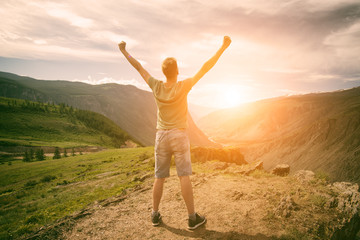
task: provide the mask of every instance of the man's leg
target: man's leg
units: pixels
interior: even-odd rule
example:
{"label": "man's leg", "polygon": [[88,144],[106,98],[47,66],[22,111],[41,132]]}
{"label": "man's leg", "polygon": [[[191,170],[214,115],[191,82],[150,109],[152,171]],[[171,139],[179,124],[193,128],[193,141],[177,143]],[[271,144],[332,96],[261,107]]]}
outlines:
{"label": "man's leg", "polygon": [[195,211],[193,194],[193,190],[190,178],[191,173],[192,175],[191,159],[190,148],[190,144],[188,136],[185,130],[177,129],[172,132],[170,144],[174,152],[174,156],[176,165],[177,172],[180,180],[182,195],[186,205],[189,216],[188,223],[188,229],[193,230],[200,226],[206,222],[206,218],[197,214]]}
{"label": "man's leg", "polygon": [[191,181],[189,176],[180,176],[179,179],[180,179],[181,189],[182,195],[186,205],[189,216],[190,215],[195,213],[194,202],[193,195],[193,191]]}
{"label": "man's leg", "polygon": [[153,211],[157,211],[156,212],[159,210],[159,206],[161,199],[163,191],[163,187],[165,180],[165,178],[155,178],[154,184],[153,187]]}
{"label": "man's leg", "polygon": [[182,195],[186,204],[189,216],[188,223],[188,229],[193,230],[194,230],[205,223],[206,223],[206,218],[203,216],[201,216],[195,212],[193,195],[193,191],[191,181],[189,176],[179,176],[180,180],[181,186]]}

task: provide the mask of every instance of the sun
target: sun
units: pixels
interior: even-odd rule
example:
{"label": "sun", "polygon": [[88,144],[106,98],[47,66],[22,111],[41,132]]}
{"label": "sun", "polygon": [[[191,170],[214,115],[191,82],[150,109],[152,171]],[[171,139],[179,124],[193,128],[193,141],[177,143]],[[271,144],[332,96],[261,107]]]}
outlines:
{"label": "sun", "polygon": [[189,94],[189,101],[195,105],[218,109],[232,108],[247,103],[257,100],[254,98],[255,94],[254,89],[250,86],[234,83],[216,83],[214,84],[203,85],[202,87],[196,88]]}
{"label": "sun", "polygon": [[243,103],[248,102],[246,91],[242,88],[236,85],[219,85],[219,93],[215,100],[216,106],[220,108],[230,108],[235,107]]}

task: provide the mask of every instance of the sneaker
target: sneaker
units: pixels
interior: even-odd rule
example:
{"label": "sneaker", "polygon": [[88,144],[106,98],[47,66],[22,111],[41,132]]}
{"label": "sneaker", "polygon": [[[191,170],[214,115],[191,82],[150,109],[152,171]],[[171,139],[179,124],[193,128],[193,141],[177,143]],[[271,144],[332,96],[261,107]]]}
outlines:
{"label": "sneaker", "polygon": [[154,226],[158,226],[161,222],[161,214],[158,212],[154,213],[152,213],[151,218],[153,227]]}
{"label": "sneaker", "polygon": [[206,223],[207,220],[206,219],[204,216],[201,216],[196,213],[195,212],[196,219],[194,220],[188,219],[188,229],[190,230],[194,230],[205,223]]}

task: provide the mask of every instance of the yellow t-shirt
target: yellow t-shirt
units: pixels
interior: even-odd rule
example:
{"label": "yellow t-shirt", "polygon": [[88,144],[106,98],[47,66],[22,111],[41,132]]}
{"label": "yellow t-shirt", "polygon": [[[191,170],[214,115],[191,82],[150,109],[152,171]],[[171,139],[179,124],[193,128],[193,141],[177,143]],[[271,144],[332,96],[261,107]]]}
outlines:
{"label": "yellow t-shirt", "polygon": [[149,85],[152,90],[153,94],[155,98],[158,110],[157,113],[157,129],[166,129],[183,128],[187,128],[188,125],[187,120],[188,107],[187,100],[187,96],[192,87],[192,80],[190,79],[178,82],[171,87],[165,87],[164,82],[158,80],[152,77],[150,77],[148,81]]}

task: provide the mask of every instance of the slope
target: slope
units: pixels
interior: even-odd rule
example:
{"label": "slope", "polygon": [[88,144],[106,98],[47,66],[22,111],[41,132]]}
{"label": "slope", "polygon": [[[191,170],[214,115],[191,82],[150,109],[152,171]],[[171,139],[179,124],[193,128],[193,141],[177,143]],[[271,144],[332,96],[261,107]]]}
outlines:
{"label": "slope", "polygon": [[109,119],[97,113],[84,110],[74,109],[63,104],[59,105],[47,104],[18,99],[0,97],[0,143],[3,152],[6,146],[54,146],[65,147],[94,146],[119,147],[125,144],[125,142],[131,139],[127,133],[121,129]]}
{"label": "slope", "polygon": [[248,104],[238,108],[218,111],[211,114],[202,119],[199,124],[204,132],[214,139],[224,144],[236,145],[243,147],[243,153],[248,161],[263,160],[265,168],[269,169],[280,163],[289,163],[293,170],[306,169],[317,171],[323,171],[330,175],[332,180],[343,180],[360,182],[360,92],[360,87],[349,90],[270,99]]}
{"label": "slope", "polygon": [[[65,103],[76,108],[90,110],[104,115],[112,120],[137,140],[144,145],[154,145],[156,126],[156,106],[151,92],[144,91],[130,85],[107,84],[101,85],[91,85],[77,82],[36,80],[28,77],[23,77],[10,73],[0,72],[0,96],[20,98],[35,101],[40,101],[60,103]],[[192,145],[205,146],[216,146],[197,127],[190,117],[189,126],[190,138]]]}
{"label": "slope", "polygon": [[[135,187],[142,183],[138,179],[144,174],[151,171],[153,162],[143,164],[143,160],[153,155],[153,148],[148,148],[132,148],[110,149],[98,152],[58,159],[48,159],[44,161],[26,162],[15,160],[11,165],[5,164],[0,164],[0,239],[24,239],[29,234],[48,224],[52,224],[57,220],[80,211],[96,201],[101,201],[111,197],[124,195],[127,189]],[[35,238],[39,239],[55,239],[53,238]]]}
{"label": "slope", "polygon": [[163,222],[159,227],[153,227],[150,222],[151,204],[151,178],[146,179],[142,186],[124,196],[110,198],[102,202],[97,202],[80,213],[41,230],[29,239],[168,239],[215,239],[261,240],[308,239],[353,239],[359,229],[359,203],[360,195],[357,189],[358,185],[335,183],[331,185],[315,177],[304,179],[299,176],[293,177],[280,177],[259,170],[247,176],[216,170],[210,171],[207,164],[194,164],[197,173],[192,178],[195,196],[194,200],[198,211],[206,216],[208,220],[206,224],[194,231],[187,230],[187,214],[185,205],[180,192],[178,179],[173,168],[170,177],[166,182],[160,209]]}

